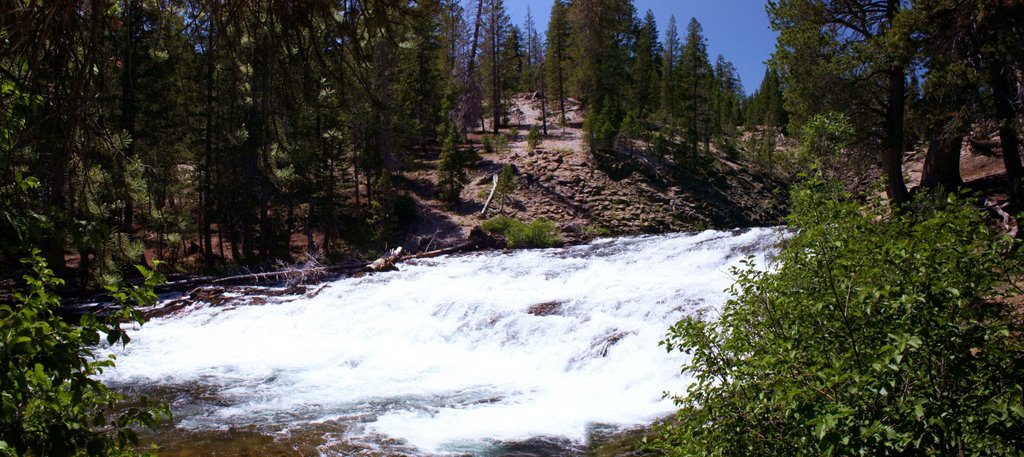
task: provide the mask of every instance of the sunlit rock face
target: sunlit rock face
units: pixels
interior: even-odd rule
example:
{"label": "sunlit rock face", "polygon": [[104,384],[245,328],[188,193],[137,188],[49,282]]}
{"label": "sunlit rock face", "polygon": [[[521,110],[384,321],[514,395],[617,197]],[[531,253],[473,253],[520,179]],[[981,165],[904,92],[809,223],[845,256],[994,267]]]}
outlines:
{"label": "sunlit rock face", "polygon": [[457,453],[483,454],[502,443],[542,440],[580,445],[594,429],[643,424],[674,409],[662,392],[683,392],[689,380],[679,374],[680,356],[657,346],[671,323],[705,309],[711,319],[728,297],[725,291],[733,280],[728,270],[750,254],[763,266],[782,235],[778,228],[607,239],[564,249],[498,252],[425,260],[400,266],[402,271],[331,282],[313,296],[240,297],[231,305],[198,305],[153,320],[132,333],[133,341],[125,348],[110,348],[117,356],[117,368],[104,374],[102,379],[126,390],[154,394],[173,404],[176,427],[202,431],[242,427],[279,435],[313,429],[324,437],[320,453],[339,456],[355,445],[418,455]]}

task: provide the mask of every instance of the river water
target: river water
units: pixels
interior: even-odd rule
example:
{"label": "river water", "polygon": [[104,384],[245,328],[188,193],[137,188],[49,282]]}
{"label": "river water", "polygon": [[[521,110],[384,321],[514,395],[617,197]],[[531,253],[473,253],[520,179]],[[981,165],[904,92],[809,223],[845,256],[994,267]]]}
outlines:
{"label": "river water", "polygon": [[711,317],[728,297],[724,290],[733,282],[728,269],[750,254],[762,265],[782,236],[779,229],[757,229],[617,238],[561,249],[492,252],[417,261],[401,265],[401,271],[340,280],[325,284],[316,296],[238,297],[231,306],[201,304],[152,321],[131,333],[133,340],[124,348],[107,348],[117,356],[117,367],[101,375],[103,380],[126,392],[152,395],[172,404],[177,430],[199,433],[244,429],[281,437],[304,433],[316,435],[314,454],[347,455],[361,451],[415,455],[496,454],[508,443],[546,440],[567,448],[583,444],[594,432],[647,423],[674,410],[662,392],[683,392],[689,380],[679,373],[682,354],[668,353],[657,345],[673,322],[703,310]]}

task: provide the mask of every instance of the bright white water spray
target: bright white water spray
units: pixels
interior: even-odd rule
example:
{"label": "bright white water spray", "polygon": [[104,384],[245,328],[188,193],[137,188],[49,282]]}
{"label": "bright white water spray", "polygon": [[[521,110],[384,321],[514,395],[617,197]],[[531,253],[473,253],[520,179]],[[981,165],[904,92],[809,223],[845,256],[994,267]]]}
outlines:
{"label": "bright white water spray", "polygon": [[657,346],[671,324],[687,315],[720,307],[728,297],[724,291],[733,281],[728,269],[750,254],[762,265],[781,237],[778,228],[619,238],[563,249],[486,253],[401,264],[402,271],[332,282],[314,297],[282,297],[247,306],[202,306],[168,317],[154,319],[132,334],[134,340],[123,350],[117,348],[117,368],[102,375],[105,381],[124,388],[201,391],[189,398],[194,404],[174,403],[177,427],[214,429],[254,424],[283,430],[343,423],[345,441],[384,436],[416,453],[433,454],[480,449],[494,443],[522,441],[535,437],[556,437],[582,443],[594,425],[625,426],[646,423],[673,410],[672,402],[662,399],[663,391],[682,392],[689,381],[680,375],[681,356]]}

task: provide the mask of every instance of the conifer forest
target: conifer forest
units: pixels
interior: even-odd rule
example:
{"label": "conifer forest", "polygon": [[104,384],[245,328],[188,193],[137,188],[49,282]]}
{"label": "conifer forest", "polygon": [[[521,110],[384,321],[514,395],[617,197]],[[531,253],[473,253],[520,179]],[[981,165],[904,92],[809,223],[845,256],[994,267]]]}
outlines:
{"label": "conifer forest", "polygon": [[[436,341],[504,339],[497,346],[533,347],[526,334],[551,340],[531,352],[571,344],[544,333],[552,320],[580,318],[568,331],[584,348],[565,358],[565,373],[607,362],[608,384],[633,399],[615,378],[659,364],[670,372],[638,423],[585,416],[586,437],[558,430],[514,434],[514,421],[485,437],[453,435],[459,421],[418,434],[387,430],[390,409],[335,414],[373,417],[369,442],[353,422],[326,432],[319,417],[281,444],[279,429],[238,425],[286,448],[335,455],[1024,455],[1024,358],[1020,213],[1024,208],[1024,2],[1016,0],[753,0],[714,6],[760,12],[775,49],[757,64],[760,80],[742,81],[739,58],[711,51],[728,38],[681,2],[629,0],[531,0],[523,18],[515,0],[4,0],[0,2],[0,329],[0,455],[133,455],[154,442],[158,452],[174,448],[158,430],[178,424],[173,397],[136,398],[151,387],[126,374],[134,366],[131,336],[140,331],[140,352],[153,338],[141,321],[185,322],[194,308],[248,306],[277,306],[281,294],[315,305],[320,290],[340,303],[361,289],[330,292],[366,275],[397,275],[381,290],[371,281],[358,286],[384,296],[403,287],[424,303],[445,292],[414,335],[490,286],[479,307],[462,310],[459,332]],[[633,298],[608,275],[575,292],[572,264],[536,276],[565,282],[549,298],[487,274],[507,266],[511,275],[578,256],[590,266],[614,261],[618,271],[675,272],[681,282],[647,286],[639,276],[632,288],[663,294]],[[433,419],[476,388],[501,392],[454,407],[452,415],[488,404],[532,404],[515,396],[531,389],[487,379],[450,392],[421,392]],[[454,286],[417,285],[405,268],[451,268],[439,258],[488,263]],[[548,321],[526,325],[505,311],[480,311],[491,300],[522,299],[516,315]],[[640,323],[659,330],[645,351],[667,359],[615,354],[649,333]],[[684,282],[706,274],[710,285],[727,275],[728,292],[694,296],[702,284]],[[289,286],[283,293],[230,288],[240,283]],[[363,340],[386,336],[404,324],[383,322]],[[590,335],[593,315],[623,318]],[[529,260],[531,248],[559,249],[547,261]],[[367,303],[381,321],[415,315],[415,307],[392,316]],[[429,367],[409,375],[418,383],[447,368]],[[193,324],[220,333],[215,317]],[[272,386],[278,375],[253,378]],[[185,375],[167,371],[159,382]]]}

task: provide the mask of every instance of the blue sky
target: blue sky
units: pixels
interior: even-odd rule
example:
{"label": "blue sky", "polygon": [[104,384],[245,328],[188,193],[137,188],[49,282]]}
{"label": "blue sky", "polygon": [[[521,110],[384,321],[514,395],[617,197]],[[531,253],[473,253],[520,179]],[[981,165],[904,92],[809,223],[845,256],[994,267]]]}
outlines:
{"label": "blue sky", "polygon": [[[633,0],[641,19],[648,9],[654,12],[659,30],[663,37],[671,15],[675,15],[681,39],[685,36],[685,29],[691,17],[696,17],[703,27],[708,43],[710,57],[712,61],[720,54],[736,66],[748,95],[757,89],[764,74],[764,63],[774,50],[777,34],[770,29],[764,0]],[[525,20],[528,5],[541,34],[545,32],[553,0],[506,0],[506,5],[513,22],[521,26]]]}

